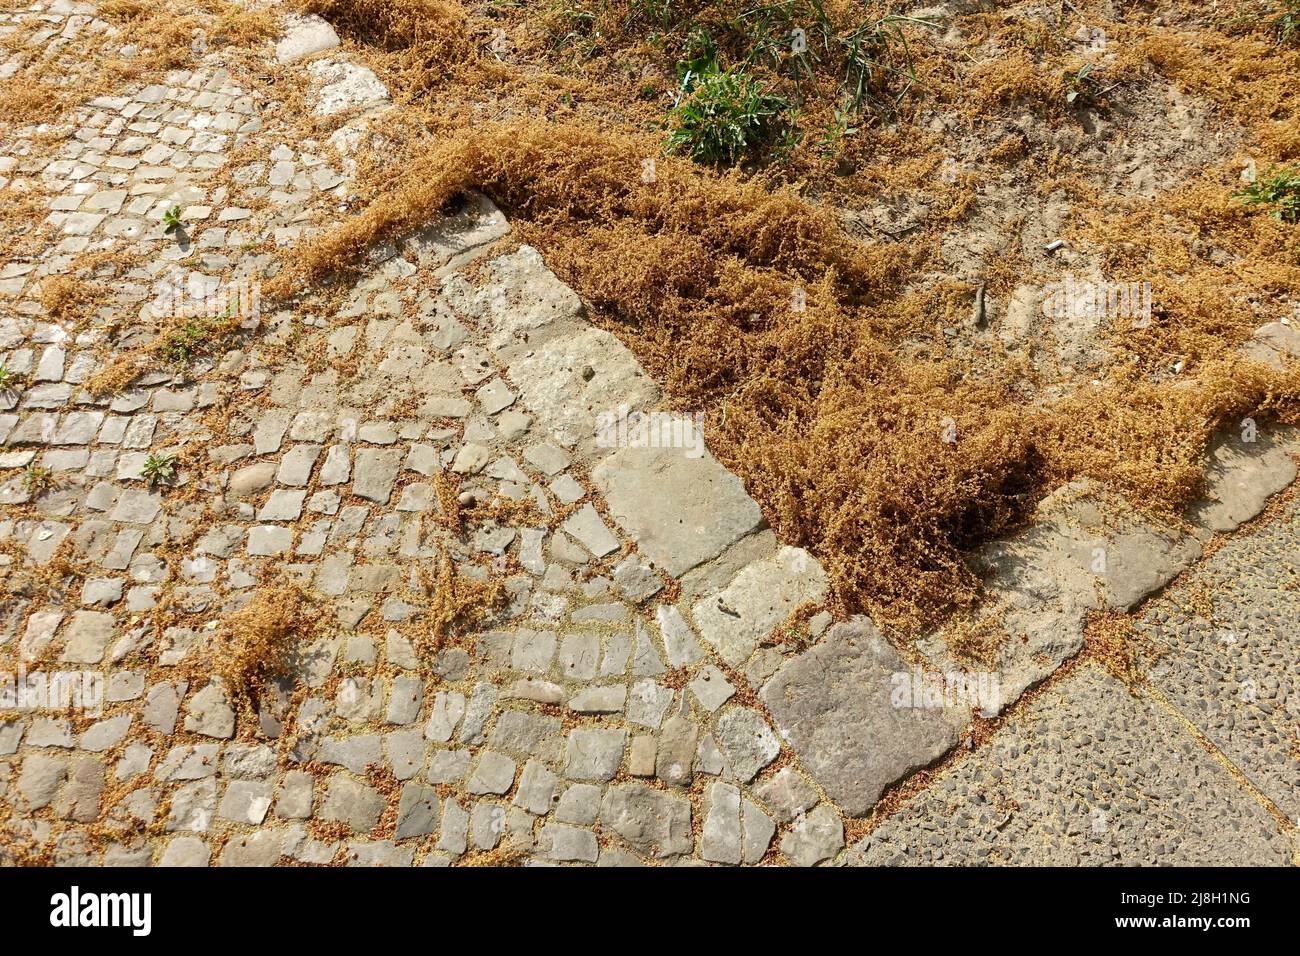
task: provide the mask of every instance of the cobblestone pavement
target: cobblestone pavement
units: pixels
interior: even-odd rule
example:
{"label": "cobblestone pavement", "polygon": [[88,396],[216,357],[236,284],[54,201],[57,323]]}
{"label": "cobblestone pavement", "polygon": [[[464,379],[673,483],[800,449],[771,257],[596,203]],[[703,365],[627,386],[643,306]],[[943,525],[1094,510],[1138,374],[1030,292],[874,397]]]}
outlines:
{"label": "cobblestone pavement", "polygon": [[[897,678],[951,665],[945,634],[905,657],[864,618],[833,622],[819,562],[777,541],[739,481],[679,427],[677,447],[639,447],[626,430],[661,405],[660,391],[620,342],[586,322],[581,303],[482,197],[374,251],[358,280],[282,308],[251,295],[287,246],[346,216],[357,157],[381,148],[387,90],[321,22],[291,20],[284,40],[200,55],[197,64],[88,101],[55,129],[3,128],[0,188],[44,202],[42,244],[0,265],[0,360],[10,379],[0,401],[0,653],[13,673],[100,675],[103,706],[69,711],[0,706],[0,853],[7,861],[120,865],[784,864],[925,862],[1292,863],[1296,801],[1296,508],[1230,541],[1151,603],[1139,602],[1198,560],[1210,532],[1232,529],[1296,476],[1285,433],[1244,450],[1228,441],[1201,534],[1150,527],[1110,502],[1105,530],[1090,529],[1105,490],[1077,486],[1053,498],[1025,536],[988,547],[992,602],[1033,637],[1000,660],[1006,699],[899,707]],[[236,612],[259,601],[310,616],[312,628],[285,675],[248,702],[223,669]],[[1049,676],[1082,648],[1088,613],[1135,608],[1159,655],[1136,693],[1090,661]],[[54,2],[0,18],[0,35],[26,37],[1,71],[87,31],[114,37],[90,4]],[[302,138],[285,91],[300,91],[315,116],[337,118],[327,139]],[[226,312],[157,333],[177,304],[225,296]],[[1076,580],[1100,542],[1112,557],[1101,588]],[[88,306],[67,315],[61,277],[93,289]],[[975,729],[1044,678],[1050,683],[982,735]],[[1219,596],[1208,619],[1177,603],[1207,588]],[[144,373],[100,388],[114,369],[143,358]]]}

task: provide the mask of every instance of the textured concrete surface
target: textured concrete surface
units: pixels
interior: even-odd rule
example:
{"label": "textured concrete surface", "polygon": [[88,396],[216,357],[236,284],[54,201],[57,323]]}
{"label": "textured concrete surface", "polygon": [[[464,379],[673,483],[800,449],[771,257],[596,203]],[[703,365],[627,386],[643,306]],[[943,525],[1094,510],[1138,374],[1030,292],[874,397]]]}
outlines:
{"label": "textured concrete surface", "polygon": [[1054,865],[1287,865],[1293,848],[1273,817],[1169,715],[1148,698],[1133,695],[1114,677],[1088,666],[1052,687],[990,742],[881,825],[844,855],[847,864]]}
{"label": "textured concrete surface", "polygon": [[[1255,532],[1229,540],[1178,587],[1152,605],[1139,626],[1159,655],[1148,663],[1152,684],[1243,771],[1245,776],[1294,821],[1300,821],[1300,506],[1292,503],[1278,519]],[[1210,594],[1209,617],[1197,596]]]}

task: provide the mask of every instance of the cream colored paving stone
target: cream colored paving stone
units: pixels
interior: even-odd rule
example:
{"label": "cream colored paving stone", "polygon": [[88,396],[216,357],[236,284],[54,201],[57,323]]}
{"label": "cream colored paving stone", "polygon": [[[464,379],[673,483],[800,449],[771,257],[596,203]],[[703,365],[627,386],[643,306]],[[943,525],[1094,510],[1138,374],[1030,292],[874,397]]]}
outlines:
{"label": "cream colored paving stone", "polygon": [[727,587],[695,604],[693,615],[702,637],[733,667],[746,662],[762,640],[767,637],[801,605],[821,603],[827,595],[827,578],[819,563],[801,548],[782,547],[776,554],[744,567]]}

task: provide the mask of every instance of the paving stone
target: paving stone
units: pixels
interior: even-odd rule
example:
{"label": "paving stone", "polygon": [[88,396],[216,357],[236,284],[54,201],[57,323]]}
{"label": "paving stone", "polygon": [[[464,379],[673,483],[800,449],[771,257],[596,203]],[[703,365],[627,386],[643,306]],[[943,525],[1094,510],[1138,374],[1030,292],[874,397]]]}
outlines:
{"label": "paving stone", "polygon": [[251,834],[234,837],[225,844],[220,859],[220,866],[225,867],[267,867],[275,865],[280,859],[282,847],[282,836],[279,832],[270,830],[260,830]]}
{"label": "paving stone", "polygon": [[301,515],[306,492],[278,489],[273,491],[257,514],[257,521],[296,521]]}
{"label": "paving stone", "polygon": [[505,794],[513,787],[516,764],[506,756],[485,750],[480,756],[477,766],[470,778],[468,785],[469,792],[476,794]]}
{"label": "paving stone", "polygon": [[276,462],[257,462],[241,469],[230,476],[229,492],[240,498],[247,498],[266,488],[270,488],[270,484],[276,479]]}
{"label": "paving stone", "polygon": [[425,729],[425,735],[430,741],[449,742],[465,712],[466,702],[464,695],[454,691],[440,691],[435,696],[430,717]]}
{"label": "paving stone", "polygon": [[208,867],[211,856],[211,848],[203,840],[193,837],[179,836],[171,839],[159,860],[159,867]]}
{"label": "paving stone", "polygon": [[558,823],[548,823],[541,827],[538,837],[538,851],[548,859],[559,861],[595,862],[599,854],[598,842],[594,832]]}
{"label": "paving stone", "polygon": [[338,36],[331,25],[317,16],[299,17],[286,17],[285,34],[276,44],[276,58],[281,63],[290,63],[337,47],[340,43]]}
{"label": "paving stone", "polygon": [[388,723],[401,725],[415,722],[418,718],[423,698],[423,681],[417,677],[401,675],[394,678],[388,706],[385,717]]}
{"label": "paving stone", "polygon": [[729,784],[719,782],[711,785],[707,791],[708,810],[702,826],[700,840],[701,856],[708,861],[735,865],[740,863],[742,854],[741,795],[739,788]]}
{"label": "paving stone", "polygon": [[126,489],[121,493],[110,515],[111,520],[146,525],[153,522],[161,509],[161,498],[156,494],[134,489]]}
{"label": "paving stone", "polygon": [[698,744],[698,726],[691,720],[681,715],[673,715],[665,724],[659,737],[655,766],[655,775],[667,785],[684,787],[689,786],[693,778],[693,766]]}
{"label": "paving stone", "polygon": [[655,760],[657,744],[654,735],[634,735],[629,751],[628,760],[628,771],[631,776],[638,777],[652,777],[655,773]]}
{"label": "paving stone", "polygon": [[[536,346],[512,355],[510,346],[518,343],[508,340],[497,356],[508,358],[508,377],[518,387],[521,399],[547,432],[556,436],[561,444],[595,456],[606,452],[597,446],[597,415],[626,405],[635,410],[648,407],[658,400],[658,391],[628,350],[609,333],[587,326],[565,335],[549,337]],[[519,310],[507,324],[515,324],[526,314]]]}
{"label": "paving stone", "polygon": [[558,667],[561,675],[569,679],[588,681],[596,675],[599,662],[601,649],[599,636],[592,634],[575,634],[566,635],[561,645],[558,660]]}
{"label": "paving stone", "polygon": [[556,633],[547,631],[520,630],[516,635],[511,656],[511,666],[516,669],[540,673],[548,672],[556,647]]}
{"label": "paving stone", "polygon": [[494,378],[476,391],[476,397],[486,414],[492,415],[508,407],[515,402],[516,396],[510,390],[504,381],[499,378]]}
{"label": "paving stone", "polygon": [[376,678],[352,677],[340,681],[335,703],[335,712],[341,717],[349,721],[364,722],[378,718],[382,710],[384,691],[383,680]]}
{"label": "paving stone", "polygon": [[206,832],[212,823],[217,801],[217,785],[213,778],[206,778],[181,786],[172,795],[171,807],[166,828],[168,832],[183,830],[194,832]]}
{"label": "paving stone", "polygon": [[977,549],[971,561],[983,578],[990,609],[1009,636],[998,662],[1002,707],[1009,704],[1081,649],[1088,614],[1104,606],[1126,611],[1147,594],[1164,585],[1201,553],[1195,537],[1145,521],[1120,499],[1090,481],[1080,481],[1060,488],[1040,503],[1029,526],[1021,532]]}
{"label": "paving stone", "polygon": [[457,855],[464,853],[467,848],[469,813],[454,800],[449,800],[444,803],[437,847],[441,851]]}
{"label": "paving stone", "polygon": [[620,835],[635,849],[659,859],[691,852],[694,844],[691,820],[691,805],[687,799],[640,783],[634,782],[610,786],[601,804],[601,823]]}
{"label": "paving stone", "polygon": [[602,557],[618,549],[619,543],[590,503],[580,508],[562,523],[563,530],[574,537],[596,557]]}
{"label": "paving stone", "polygon": [[114,747],[124,739],[134,718],[134,714],[126,713],[98,721],[83,732],[80,739],[81,749],[93,752],[102,752]]}
{"label": "paving stone", "polygon": [[865,617],[833,626],[822,642],[788,661],[762,689],[760,695],[780,733],[823,789],[851,816],[862,816],[874,805],[886,787],[942,756],[959,741],[970,715],[964,707],[895,707],[891,699],[893,675],[910,672],[910,667]]}
{"label": "paving stone", "polygon": [[496,703],[497,691],[493,685],[480,681],[474,687],[463,718],[458,738],[463,744],[476,745],[483,742],[486,725],[491,716]]}
{"label": "paving stone", "polygon": [[29,753],[23,760],[22,769],[16,782],[17,789],[31,810],[38,810],[48,805],[53,799],[68,770],[69,763],[65,758],[48,756],[38,753]]}
{"label": "paving stone", "polygon": [[235,725],[235,715],[224,689],[214,683],[207,686],[190,698],[186,706],[186,714],[184,725],[186,731],[206,736],[227,739],[233,736]]}
{"label": "paving stone", "polygon": [[826,805],[822,805],[795,821],[780,841],[781,852],[796,866],[812,866],[831,858],[844,847],[843,823],[837,814]]}
{"label": "paving stone", "polygon": [[184,681],[179,682],[164,682],[153,685],[148,691],[142,713],[142,719],[149,728],[164,735],[169,735],[173,732],[179,713],[180,702],[188,686]]}
{"label": "paving stone", "polygon": [[733,667],[743,664],[757,648],[760,641],[785,622],[800,605],[824,601],[827,591],[827,579],[819,563],[800,548],[783,547],[774,555],[744,567],[723,590],[696,603],[693,613],[702,637]]}
{"label": "paving stone", "polygon": [[403,786],[399,803],[394,836],[398,840],[424,836],[434,833],[438,828],[440,813],[440,801],[434,788],[418,782],[408,782]]}
{"label": "paving stone", "polygon": [[235,780],[228,786],[218,808],[218,817],[231,822],[256,826],[262,823],[271,804],[271,787],[268,783],[257,781]]}
{"label": "paving stone", "polygon": [[27,733],[26,742],[29,747],[51,747],[72,748],[74,740],[70,720],[48,717],[35,717],[32,721]]}
{"label": "paving stone", "polygon": [[754,793],[772,810],[780,823],[789,823],[808,811],[820,801],[818,795],[812,785],[791,768],[786,767],[754,786]]}
{"label": "paving stone", "polygon": [[736,478],[707,453],[699,458],[686,458],[680,449],[627,449],[617,450],[592,470],[592,479],[606,500],[610,515],[655,566],[676,577],[716,557],[741,538],[757,529],[762,523],[761,511]]}
{"label": "paving stone", "polygon": [[496,847],[504,832],[506,812],[504,807],[485,801],[480,801],[471,809],[469,830],[473,845],[479,850],[490,850]]}
{"label": "paving stone", "polygon": [[436,784],[449,784],[463,781],[468,772],[471,754],[466,750],[445,750],[434,753],[430,758],[426,776],[429,782]]}
{"label": "paving stone", "polygon": [[759,863],[767,853],[776,831],[776,824],[757,804],[745,798],[742,802],[742,831],[741,862],[750,865]]}
{"label": "paving stone", "polygon": [[565,776],[571,779],[585,781],[589,780],[604,781],[612,779],[621,765],[626,739],[626,731],[619,729],[592,729],[576,728],[570,732],[566,752]]}
{"label": "paving stone", "polygon": [[773,761],[780,751],[780,744],[761,714],[750,708],[734,706],[722,711],[718,717],[717,741],[732,770],[742,782],[748,782],[764,767]]}
{"label": "paving stone", "polygon": [[352,466],[350,456],[347,447],[340,445],[334,445],[329,448],[318,476],[318,481],[321,486],[331,486],[345,483],[350,479]]}
{"label": "paving stone", "polygon": [[[1300,508],[1292,502],[1251,534],[1230,539],[1159,598],[1149,603],[1137,627],[1140,639],[1151,642],[1157,656],[1139,662],[1147,680],[1291,820],[1300,819],[1300,791],[1295,786],[1296,750],[1300,737],[1295,728],[1295,662],[1300,654],[1300,633],[1293,623],[1300,619],[1300,592],[1293,586],[1295,569],[1300,567]],[[1206,594],[1212,595],[1212,616],[1206,618],[1203,601]]]}
{"label": "paving stone", "polygon": [[383,796],[371,787],[353,780],[342,774],[336,774],[330,778],[324,799],[318,814],[320,820],[344,822],[355,831],[364,833],[372,829],[378,821],[385,804]]}
{"label": "paving stone", "polygon": [[694,633],[674,605],[662,604],[656,608],[656,618],[659,625],[668,663],[672,667],[684,667],[693,664],[704,657],[704,650],[699,644]]}
{"label": "paving stone", "polygon": [[571,460],[569,455],[557,446],[549,441],[529,446],[524,452],[524,459],[548,476],[554,476],[565,470],[569,465]]}
{"label": "paving stone", "polygon": [[520,780],[519,786],[513,801],[514,805],[522,808],[535,815],[540,816],[549,813],[552,807],[559,778],[539,761],[531,759],[525,764]]}
{"label": "paving stone", "polygon": [[687,686],[701,706],[710,713],[715,712],[735,694],[736,689],[726,678],[725,674],[714,665],[705,664]]}
{"label": "paving stone", "polygon": [[263,780],[269,778],[275,772],[277,760],[275,751],[263,744],[255,745],[233,745],[226,748],[222,760],[222,771],[226,776],[239,779],[250,779]]}
{"label": "paving stone", "polygon": [[421,731],[417,729],[391,732],[383,738],[384,753],[395,777],[400,780],[408,780],[415,776],[424,764],[426,745]]}
{"label": "paving stone", "polygon": [[389,500],[401,465],[403,454],[400,449],[362,448],[357,451],[353,480],[353,491],[357,496],[385,505]]}
{"label": "paving stone", "polygon": [[119,578],[91,578],[86,580],[83,586],[81,599],[83,604],[94,606],[111,606],[121,601],[123,594],[123,581]]}
{"label": "paving stone", "polygon": [[63,628],[64,649],[60,657],[62,661],[73,663],[96,664],[102,661],[108,644],[114,633],[116,623],[112,614],[94,611],[77,611],[71,617],[68,624]]}
{"label": "paving stone", "polygon": [[311,774],[302,771],[292,770],[286,773],[281,784],[276,804],[276,813],[279,818],[296,820],[307,819],[312,815],[314,778]]}
{"label": "paving stone", "polygon": [[319,445],[296,445],[282,456],[277,473],[277,480],[282,484],[297,487],[307,486],[313,468],[322,450]]}
{"label": "paving stone", "polygon": [[1296,479],[1297,467],[1292,455],[1300,446],[1295,429],[1280,429],[1274,432],[1259,432],[1254,426],[1222,433],[1209,447],[1205,500],[1193,506],[1190,517],[1194,524],[1211,533],[1227,532],[1260,514],[1270,497],[1284,489]]}
{"label": "paving stone", "polygon": [[646,679],[634,683],[631,687],[626,706],[627,719],[633,723],[653,728],[659,727],[675,696],[673,690],[659,684],[652,680]]}
{"label": "paving stone", "polygon": [[318,81],[324,84],[319,91],[314,112],[321,117],[345,111],[380,105],[388,101],[387,89],[371,70],[357,64],[328,60],[318,60],[309,65],[308,72]]}
{"label": "paving stone", "polygon": [[535,757],[549,763],[555,763],[560,758],[563,748],[562,722],[555,717],[512,710],[504,710],[498,715],[491,737],[491,744],[494,749],[525,757]]}
{"label": "paving stone", "polygon": [[248,533],[247,544],[248,554],[252,556],[274,556],[281,555],[289,551],[293,543],[294,533],[292,529],[278,526],[267,525],[251,528]]}

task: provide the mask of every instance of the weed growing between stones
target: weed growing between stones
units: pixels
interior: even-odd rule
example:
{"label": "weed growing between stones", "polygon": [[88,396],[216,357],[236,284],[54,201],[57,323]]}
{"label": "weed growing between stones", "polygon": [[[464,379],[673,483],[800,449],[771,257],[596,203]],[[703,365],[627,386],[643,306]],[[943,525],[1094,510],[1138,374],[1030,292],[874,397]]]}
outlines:
{"label": "weed growing between stones", "polygon": [[257,590],[247,604],[227,617],[217,630],[212,649],[211,672],[222,679],[232,697],[250,706],[261,696],[268,683],[291,674],[296,650],[313,632],[318,619],[313,612],[310,596],[299,586],[288,584]]}
{"label": "weed growing between stones", "polygon": [[1262,178],[1242,189],[1236,195],[1248,204],[1266,207],[1274,218],[1286,223],[1300,223],[1300,165],[1295,167],[1270,169]]}
{"label": "weed growing between stones", "polygon": [[743,72],[720,68],[711,55],[707,54],[683,66],[679,99],[671,111],[672,132],[668,140],[669,148],[688,153],[696,161],[730,165],[764,138],[773,135],[781,113],[789,107],[781,97],[764,91],[760,83]]}
{"label": "weed growing between stones", "polygon": [[474,626],[502,603],[506,594],[503,582],[498,577],[481,580],[468,577],[461,573],[445,550],[438,555],[435,568],[421,567],[419,573],[422,585],[429,596],[427,608],[422,616],[417,640],[422,649],[435,652],[444,646],[449,637],[474,630]]}
{"label": "weed growing between stones", "polygon": [[1106,612],[1092,617],[1085,633],[1086,646],[1088,655],[1134,692],[1145,679],[1141,663],[1143,647],[1139,646],[1140,634],[1130,616],[1114,612]]}
{"label": "weed growing between stones", "polygon": [[315,619],[307,592],[295,585],[287,584],[258,590],[248,603],[227,617],[218,629],[212,645],[212,674],[224,680],[229,695],[246,706],[252,706],[265,692],[266,685],[291,673],[296,651],[303,640],[315,631]]}
{"label": "weed growing between stones", "polygon": [[42,285],[40,300],[42,306],[51,317],[57,320],[66,320],[78,318],[89,304],[95,301],[100,292],[96,286],[68,275],[50,277]]}
{"label": "weed growing between stones", "polygon": [[221,350],[229,337],[239,328],[242,318],[236,314],[216,317],[196,316],[169,316],[161,321],[157,332],[148,343],[127,350],[94,374],[86,382],[86,389],[95,395],[114,394],[129,386],[143,374],[163,368],[178,372],[186,372],[197,358],[213,355]]}

